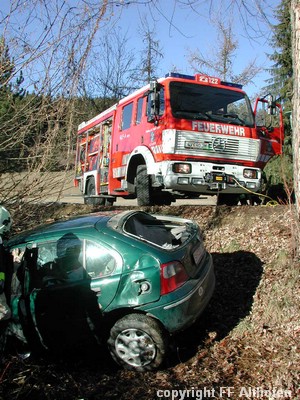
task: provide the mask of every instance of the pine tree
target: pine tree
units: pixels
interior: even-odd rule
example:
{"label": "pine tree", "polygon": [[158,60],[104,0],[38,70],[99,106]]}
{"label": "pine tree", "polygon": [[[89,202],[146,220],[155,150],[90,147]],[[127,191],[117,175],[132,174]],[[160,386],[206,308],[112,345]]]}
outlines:
{"label": "pine tree", "polygon": [[[291,36],[291,18],[290,14],[291,0],[282,0],[276,11],[275,15],[278,21],[278,24],[274,26],[273,35],[273,47],[275,50],[273,54],[269,55],[270,60],[274,62],[273,66],[269,71],[273,77],[269,81],[270,85],[267,88],[275,95],[279,95],[284,107],[285,114],[288,118],[291,110],[291,100],[293,89],[293,72],[292,59]],[[286,128],[290,127],[288,123]]]}
{"label": "pine tree", "polygon": [[20,120],[24,118],[24,112],[20,111],[23,106],[23,100],[25,95],[25,91],[21,86],[24,79],[21,71],[16,77],[14,60],[10,56],[9,48],[6,44],[4,38],[0,36],[0,162],[0,171],[7,170],[14,167],[14,162],[11,162],[11,159],[17,159],[20,152],[20,147],[16,140],[12,138],[13,134],[16,130],[15,126],[20,125]]}
{"label": "pine tree", "polygon": [[284,113],[285,137],[282,156],[272,159],[268,164],[265,171],[271,184],[280,184],[285,186],[286,190],[292,191],[293,182],[292,139],[290,117],[291,117],[293,86],[293,70],[292,57],[291,34],[291,16],[290,14],[291,0],[282,0],[276,10],[275,15],[278,21],[273,30],[273,47],[275,50],[273,54],[269,55],[270,60],[274,62],[273,66],[269,71],[273,77],[268,82],[267,91],[273,94],[283,106]]}

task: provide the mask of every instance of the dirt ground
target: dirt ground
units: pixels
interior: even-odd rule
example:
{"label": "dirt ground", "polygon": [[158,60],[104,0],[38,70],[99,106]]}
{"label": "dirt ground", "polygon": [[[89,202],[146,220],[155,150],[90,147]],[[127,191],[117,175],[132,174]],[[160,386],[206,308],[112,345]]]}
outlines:
{"label": "dirt ground", "polygon": [[[236,207],[197,206],[157,207],[143,208],[147,211],[176,215],[196,220],[204,232],[205,243],[213,258],[217,281],[215,293],[205,313],[191,328],[174,337],[166,362],[158,371],[143,373],[121,370],[110,358],[105,349],[97,354],[75,354],[71,359],[33,358],[23,359],[13,350],[2,357],[0,367],[0,399],[28,399],[32,400],[51,399],[89,400],[112,399],[134,400],[139,399],[191,399],[228,398],[300,399],[300,354],[299,350],[300,322],[300,310],[299,263],[294,258],[294,209],[288,205]],[[69,204],[44,204],[36,207],[22,205],[12,211],[16,232],[40,223],[79,214],[96,211],[89,206]]]}

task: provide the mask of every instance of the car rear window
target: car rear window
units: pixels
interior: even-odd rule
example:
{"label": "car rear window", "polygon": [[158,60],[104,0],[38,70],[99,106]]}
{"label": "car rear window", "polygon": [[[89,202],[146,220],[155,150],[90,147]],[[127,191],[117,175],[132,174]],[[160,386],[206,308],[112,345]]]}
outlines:
{"label": "car rear window", "polygon": [[166,219],[153,216],[149,214],[137,213],[131,216],[125,223],[123,228],[125,232],[138,238],[141,240],[146,241],[166,249],[172,249],[178,247],[183,244],[190,235],[187,223],[179,223]]}

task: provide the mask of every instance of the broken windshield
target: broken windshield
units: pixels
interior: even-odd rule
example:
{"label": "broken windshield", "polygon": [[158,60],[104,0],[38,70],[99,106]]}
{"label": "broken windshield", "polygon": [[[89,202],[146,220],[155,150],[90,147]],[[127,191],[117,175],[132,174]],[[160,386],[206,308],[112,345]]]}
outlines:
{"label": "broken windshield", "polygon": [[243,93],[232,90],[209,86],[199,85],[191,83],[175,82],[170,82],[170,99],[173,116],[177,118],[207,120],[216,122],[253,127],[254,123],[253,113],[251,107],[248,97]]}

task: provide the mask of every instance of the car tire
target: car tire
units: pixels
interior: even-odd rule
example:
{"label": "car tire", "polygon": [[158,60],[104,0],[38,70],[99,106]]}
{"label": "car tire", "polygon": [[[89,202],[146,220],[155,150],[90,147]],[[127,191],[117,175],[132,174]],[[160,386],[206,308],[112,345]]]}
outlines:
{"label": "car tire", "polygon": [[136,184],[136,188],[137,204],[140,206],[146,206],[151,205],[151,195],[150,178],[148,174],[147,173],[147,169],[146,165],[139,165],[137,168]]}
{"label": "car tire", "polygon": [[148,371],[153,370],[159,367],[163,361],[167,350],[167,334],[158,322],[152,318],[141,314],[129,314],[117,321],[111,329],[108,341],[108,347],[113,359],[120,365],[126,369],[140,371]]}

